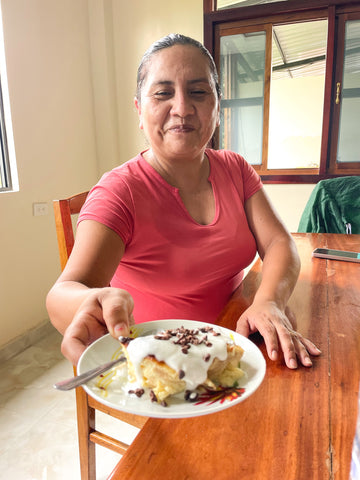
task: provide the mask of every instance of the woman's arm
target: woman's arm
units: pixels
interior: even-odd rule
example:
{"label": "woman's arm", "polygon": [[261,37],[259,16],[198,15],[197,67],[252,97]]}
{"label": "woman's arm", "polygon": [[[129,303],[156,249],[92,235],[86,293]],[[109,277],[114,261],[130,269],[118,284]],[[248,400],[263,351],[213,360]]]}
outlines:
{"label": "woman's arm", "polygon": [[85,220],[79,224],[73,251],[64,270],[57,281],[48,294],[46,304],[51,322],[64,336],[62,347],[63,354],[75,364],[84,349],[95,340],[109,331],[114,336],[127,335],[129,326],[133,321],[132,317],[133,303],[132,297],[124,290],[109,287],[110,281],[124,253],[124,245],[120,237],[110,229],[95,221]]}
{"label": "woman's arm", "polygon": [[241,315],[237,325],[237,332],[247,336],[256,331],[260,332],[264,339],[269,357],[274,360],[278,357],[280,348],[283,352],[286,364],[290,368],[297,368],[297,357],[304,366],[312,366],[309,353],[317,356],[320,352],[317,347],[294,330],[295,320],[292,313],[287,307],[287,303],[294,288],[300,271],[300,262],[294,241],[274,211],[263,189],[262,189],[247,200],[245,206],[248,222],[256,241],[259,254],[263,261],[262,276],[261,283],[254,298],[253,304]]}

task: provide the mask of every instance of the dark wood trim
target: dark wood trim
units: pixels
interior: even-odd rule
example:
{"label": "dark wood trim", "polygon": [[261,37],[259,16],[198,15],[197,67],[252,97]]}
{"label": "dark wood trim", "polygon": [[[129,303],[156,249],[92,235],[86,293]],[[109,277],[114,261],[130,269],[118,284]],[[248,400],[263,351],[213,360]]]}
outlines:
{"label": "dark wood trim", "polygon": [[281,1],[275,3],[271,3],[244,7],[238,7],[220,10],[216,10],[208,11],[211,0],[203,0],[204,9],[204,13],[211,15],[213,22],[220,23],[242,19],[252,18],[262,16],[267,16],[279,14],[290,14],[312,10],[327,9],[332,6],[339,7],[343,6],[348,7],[359,5],[359,0],[315,0],[303,0]]}
{"label": "dark wood trim", "polygon": [[[277,171],[276,175],[271,171],[266,169],[267,154],[263,156],[263,166],[255,167],[265,183],[315,183],[322,179],[348,175],[360,175],[360,162],[336,164],[336,157],[338,134],[340,105],[335,105],[336,84],[342,81],[342,74],[344,33],[341,26],[342,18],[360,18],[360,0],[297,0],[252,6],[227,9],[215,11],[215,6],[209,13],[209,5],[216,0],[204,0],[204,39],[205,45],[214,56],[216,64],[219,65],[219,58],[218,45],[220,41],[220,36],[236,34],[240,29],[253,28],[261,28],[266,29],[266,24],[300,21],[322,18],[328,18],[328,40],[326,60],[326,72],[324,94],[322,137],[319,169],[315,172],[311,169],[306,170],[306,173],[297,173],[293,170]],[[218,134],[214,135],[213,148],[218,148]],[[265,138],[263,145],[266,151],[267,137],[266,129],[263,129]]]}
{"label": "dark wood trim", "polygon": [[206,14],[210,13],[217,10],[217,4],[216,0],[203,0],[203,13]]}
{"label": "dark wood trim", "polygon": [[351,173],[347,172],[346,174],[318,174],[306,175],[308,174],[300,175],[302,174],[287,175],[265,174],[267,175],[260,174],[261,179],[263,184],[313,184],[317,183],[321,180],[323,180],[331,178],[335,178],[343,176],[358,176],[358,173]]}
{"label": "dark wood trim", "polygon": [[331,105],[333,78],[333,73],[335,69],[335,59],[336,37],[335,6],[330,6],[328,14],[328,38],[326,60],[326,67],[324,93],[323,119],[322,132],[322,138],[320,159],[319,174],[326,174],[327,168],[327,163],[329,148],[329,143],[331,124]]}
{"label": "dark wood trim", "polygon": [[262,167],[265,171],[267,169],[268,161],[268,151],[269,129],[270,107],[270,93],[271,83],[272,41],[272,29],[270,25],[266,25],[266,35],[265,58],[265,67],[264,90],[264,95],[263,118],[263,132],[262,155]]}
{"label": "dark wood trim", "polygon": [[[329,141],[330,146],[328,168],[329,173],[336,173],[337,154],[339,127],[341,106],[341,91],[343,72],[344,53],[345,41],[345,17],[341,15],[337,20],[337,27],[336,62],[334,63],[333,78],[333,83],[332,94],[330,102],[331,110],[331,137]],[[338,94],[340,99],[340,102],[336,104],[337,86],[339,86]]]}
{"label": "dark wood trim", "polygon": [[[360,11],[357,13],[340,14],[338,20],[338,39],[336,64],[334,72],[332,102],[332,127],[331,134],[328,171],[332,174],[339,175],[360,174],[360,162],[337,162],[337,155],[340,121],[340,117],[342,98],[345,98],[349,95],[342,89],[343,77],[344,56],[345,44],[345,29],[346,21],[351,20],[356,20],[360,19]],[[339,94],[340,101],[336,104],[336,88],[338,84],[340,85]]]}

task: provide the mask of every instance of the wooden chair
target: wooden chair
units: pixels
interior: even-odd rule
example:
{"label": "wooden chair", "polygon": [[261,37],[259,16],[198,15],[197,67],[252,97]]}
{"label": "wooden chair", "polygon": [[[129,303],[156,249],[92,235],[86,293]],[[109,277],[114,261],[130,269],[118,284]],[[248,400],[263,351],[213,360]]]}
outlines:
{"label": "wooden chair", "polygon": [[[96,444],[106,447],[122,455],[127,449],[129,445],[96,430],[95,425],[96,415],[96,411],[100,411],[141,429],[148,418],[140,416],[124,413],[106,406],[95,400],[86,393],[80,386],[76,391],[76,400],[78,435],[81,476],[81,480],[96,480],[95,447]],[[61,267],[61,271],[64,269],[73,247],[74,243],[74,233],[73,229],[72,216],[78,214],[89,192],[84,192],[68,198],[60,200],[54,200],[53,204]],[[76,369],[74,366],[74,373],[76,376]]]}

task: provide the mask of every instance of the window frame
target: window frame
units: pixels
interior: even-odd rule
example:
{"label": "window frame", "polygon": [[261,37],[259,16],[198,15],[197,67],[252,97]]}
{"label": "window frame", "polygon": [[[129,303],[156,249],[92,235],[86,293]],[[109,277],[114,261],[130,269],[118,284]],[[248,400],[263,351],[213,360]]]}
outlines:
{"label": "window frame", "polygon": [[1,161],[0,170],[0,177],[1,181],[0,188],[0,192],[12,191],[11,169],[10,166],[9,154],[7,138],[6,129],[6,125],[4,109],[3,98],[2,83],[0,77],[0,163]]}
{"label": "window frame", "polygon": [[2,11],[0,6],[0,177],[1,181],[0,186],[0,193],[13,192],[19,191],[19,184],[16,163],[15,149],[11,113],[6,64],[4,40]]}
{"label": "window frame", "polygon": [[[262,166],[253,165],[260,175],[264,183],[315,183],[323,179],[347,175],[360,175],[360,163],[336,163],[337,137],[339,125],[339,114],[340,108],[335,108],[336,83],[338,78],[342,79],[343,65],[343,53],[345,29],[345,22],[349,19],[360,18],[360,0],[318,0],[315,6],[313,0],[299,0],[283,1],[255,6],[231,8],[216,11],[216,0],[203,0],[204,14],[204,44],[215,58],[215,63],[219,65],[220,51],[220,34],[234,30],[248,27],[262,29],[269,24],[296,22],[324,19],[328,19],[328,37],[326,58],[321,148],[321,155],[318,169],[301,169],[267,170],[267,148],[269,125],[269,112],[270,78],[266,78],[264,88],[263,151]],[[219,142],[218,132],[216,132],[212,144],[213,148],[218,148]],[[271,35],[265,48],[271,49]],[[271,65],[267,65],[266,69],[270,77]],[[267,52],[266,58],[271,60],[271,55]]]}

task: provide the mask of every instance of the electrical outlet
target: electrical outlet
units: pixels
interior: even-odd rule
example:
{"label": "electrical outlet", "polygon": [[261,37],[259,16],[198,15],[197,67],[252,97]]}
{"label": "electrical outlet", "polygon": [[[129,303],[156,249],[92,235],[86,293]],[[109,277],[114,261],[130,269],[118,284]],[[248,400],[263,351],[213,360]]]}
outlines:
{"label": "electrical outlet", "polygon": [[33,216],[41,216],[48,215],[48,205],[46,202],[42,202],[40,203],[33,203]]}

